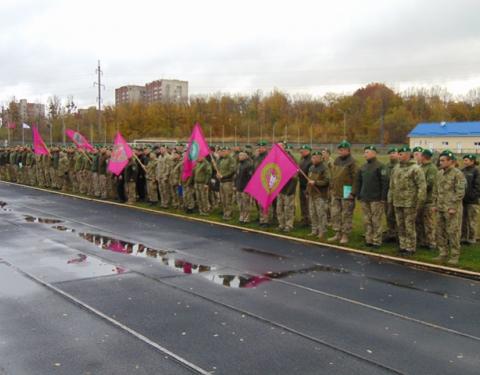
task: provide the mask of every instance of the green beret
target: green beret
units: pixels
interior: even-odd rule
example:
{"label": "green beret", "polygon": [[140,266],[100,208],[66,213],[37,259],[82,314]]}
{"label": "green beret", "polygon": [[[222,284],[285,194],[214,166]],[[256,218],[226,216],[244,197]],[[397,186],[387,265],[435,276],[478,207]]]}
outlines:
{"label": "green beret", "polygon": [[417,146],[413,148],[412,152],[423,152],[423,148],[419,146]]}
{"label": "green beret", "polygon": [[257,144],[257,146],[261,147],[263,146],[267,146],[267,142],[263,140],[261,142],[260,140]]}
{"label": "green beret", "polygon": [[439,157],[445,156],[451,159],[452,160],[456,160],[456,156],[455,155],[451,150],[447,149],[443,151],[442,151],[439,156],[441,156]]}
{"label": "green beret", "polygon": [[409,148],[411,147],[409,147],[405,145],[405,146],[400,147],[398,150],[398,152],[411,152],[413,151]]}
{"label": "green beret", "polygon": [[176,146],[185,146],[185,144],[181,142],[177,142]]}
{"label": "green beret", "polygon": [[365,146],[364,148],[364,152],[366,150],[371,150],[377,152],[377,150],[375,146],[373,145],[368,145],[370,146]]}
{"label": "green beret", "polygon": [[322,155],[321,151],[314,151],[313,153],[312,151],[312,156],[315,155],[322,156]]}
{"label": "green beret", "polygon": [[388,150],[388,154],[395,153],[399,151],[398,148],[394,147],[393,147]]}
{"label": "green beret", "polygon": [[312,149],[310,145],[306,144],[303,145],[299,148],[302,150],[307,150],[311,151]]}
{"label": "green beret", "polygon": [[338,144],[337,148],[351,149],[351,145],[348,141],[344,140]]}
{"label": "green beret", "polygon": [[475,161],[476,161],[477,158],[476,155],[472,154],[467,154],[463,156],[463,159],[469,159]]}
{"label": "green beret", "polygon": [[422,155],[423,155],[429,158],[431,158],[433,155],[433,151],[430,149],[426,149],[428,148],[424,149],[423,148]]}
{"label": "green beret", "polygon": [[286,149],[289,150],[293,149],[293,146],[290,144],[286,144]]}
{"label": "green beret", "polygon": [[228,146],[224,146],[219,149],[222,151],[226,151],[230,150],[230,147]]}

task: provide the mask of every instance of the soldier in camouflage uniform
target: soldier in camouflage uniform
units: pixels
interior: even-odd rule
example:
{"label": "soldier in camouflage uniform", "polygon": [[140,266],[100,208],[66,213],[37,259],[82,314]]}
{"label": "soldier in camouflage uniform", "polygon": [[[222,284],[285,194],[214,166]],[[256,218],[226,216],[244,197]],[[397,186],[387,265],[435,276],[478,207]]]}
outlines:
{"label": "soldier in camouflage uniform", "polygon": [[477,237],[478,219],[480,212],[480,171],[477,165],[477,160],[476,155],[472,154],[463,155],[463,166],[462,173],[464,174],[466,181],[466,192],[463,201],[462,239],[462,242],[475,245]]}
{"label": "soldier in camouflage uniform", "polygon": [[177,151],[172,153],[172,167],[170,173],[169,179],[170,191],[172,206],[175,209],[182,207],[182,198],[179,193],[179,188],[181,177],[181,169],[182,165],[181,154]]}
{"label": "soldier in camouflage uniform", "polygon": [[82,153],[80,151],[76,151],[75,153],[74,160],[74,170],[75,180],[73,184],[73,192],[76,193],[84,193],[84,191],[82,191],[82,175],[84,160]]}
{"label": "soldier in camouflage uniform", "polygon": [[319,240],[324,240],[326,229],[327,220],[326,216],[326,212],[328,204],[328,194],[331,177],[329,168],[325,163],[320,152],[314,152],[311,159],[312,163],[308,171],[307,192],[309,206],[309,210],[311,226],[311,236],[318,236]]}
{"label": "soldier in camouflage uniform", "polygon": [[170,188],[168,180],[170,172],[170,168],[171,164],[170,159],[171,157],[168,153],[166,147],[162,146],[160,149],[160,155],[158,158],[156,176],[160,193],[160,202],[162,208],[168,208],[170,204]]}
{"label": "soldier in camouflage uniform", "polygon": [[70,192],[74,192],[76,188],[75,167],[75,150],[71,147],[67,149],[67,155],[69,163],[68,176],[68,181],[67,190]]}
{"label": "soldier in camouflage uniform", "polygon": [[136,182],[138,175],[138,170],[139,166],[137,164],[136,160],[132,157],[129,161],[123,173],[124,177],[126,194],[127,194],[127,204],[133,204],[136,202],[137,198],[136,186]]}
{"label": "soldier in camouflage uniform", "polygon": [[[331,158],[331,153],[329,149],[326,148],[321,151],[322,153],[322,157],[325,163],[330,172],[331,176],[333,172],[334,161],[332,157]],[[328,203],[326,212],[327,220],[327,226],[331,227],[331,209],[332,193],[330,188],[329,187],[328,198]]]}
{"label": "soldier in camouflage uniform", "polygon": [[364,148],[364,155],[366,162],[359,170],[356,177],[356,190],[353,194],[360,200],[363,214],[365,233],[365,244],[369,247],[380,248],[382,241],[382,220],[384,211],[385,203],[387,199],[388,185],[387,174],[385,166],[377,160],[377,149],[373,146],[368,146]]}
{"label": "soldier in camouflage uniform", "polygon": [[439,256],[434,260],[441,261],[446,261],[450,254],[449,264],[454,265],[458,264],[460,253],[461,219],[462,221],[462,203],[465,193],[466,180],[462,172],[455,167],[456,157],[450,150],[446,150],[441,153],[439,158],[440,170],[438,173],[433,194],[434,209],[437,213],[437,244],[439,252]]}
{"label": "soldier in camouflage uniform", "polygon": [[339,155],[335,160],[332,172],[331,183],[331,192],[332,196],[331,207],[331,213],[332,227],[335,232],[334,236],[328,239],[328,242],[340,241],[340,244],[347,244],[349,240],[348,237],[352,230],[353,215],[355,204],[355,198],[353,193],[356,189],[355,183],[356,183],[355,177],[358,169],[355,159],[350,155],[351,144],[346,141],[342,141],[337,147]]}
{"label": "soldier in camouflage uniform", "polygon": [[[195,207],[195,197],[194,178],[193,173],[192,175],[185,179],[186,180],[181,179],[182,192],[184,204],[184,206],[186,213],[193,213],[193,211]],[[183,172],[183,166],[182,164],[181,173],[182,174]]]}
{"label": "soldier in camouflage uniform", "polygon": [[212,168],[210,163],[204,157],[199,155],[193,171],[195,192],[200,215],[204,216],[208,216],[209,206],[208,195],[209,183],[210,177],[212,173]]}
{"label": "soldier in camouflage uniform", "polygon": [[399,166],[394,169],[389,184],[388,201],[394,205],[399,240],[400,254],[407,255],[415,253],[416,249],[416,235],[415,222],[418,208],[424,204],[426,197],[426,183],[424,174],[420,167],[411,157],[411,149],[405,145],[399,151]]}
{"label": "soldier in camouflage uniform", "polygon": [[37,177],[36,168],[36,160],[34,152],[29,148],[27,148],[28,152],[27,154],[27,158],[26,162],[28,170],[28,183],[32,186],[37,186],[37,180],[36,175]]}
{"label": "soldier in camouflage uniform", "polygon": [[18,167],[16,163],[18,148],[19,147],[17,147],[10,152],[9,159],[9,169],[10,181],[12,182],[16,182],[17,180],[17,175]]}
{"label": "soldier in camouflage uniform", "polygon": [[242,225],[250,222],[250,214],[252,206],[252,200],[249,194],[245,193],[244,190],[250,179],[253,173],[253,166],[252,162],[248,156],[248,154],[244,152],[239,152],[239,159],[234,179],[234,183],[237,197],[237,201],[239,209],[240,216],[239,217],[239,221]]}
{"label": "soldier in camouflage uniform", "polygon": [[423,148],[419,146],[417,146],[412,149],[413,154],[413,158],[418,165],[421,165],[422,163],[422,158]]}
{"label": "soldier in camouflage uniform", "polygon": [[1,148],[0,151],[0,180],[5,181],[7,180],[6,175],[6,158],[7,152],[5,148]]}
{"label": "soldier in camouflage uniform", "polygon": [[148,201],[151,206],[157,205],[158,201],[158,184],[156,176],[157,166],[157,157],[155,153],[151,152],[149,156],[148,162],[146,166],[146,175],[147,189]]}
{"label": "soldier in camouflage uniform", "polygon": [[91,159],[92,157],[91,174],[91,191],[90,189],[91,194],[97,198],[99,198],[101,194],[99,184],[99,177],[98,173],[99,165],[99,153],[97,149],[96,149],[92,152]]}
{"label": "soldier in camouflage uniform", "polygon": [[[276,210],[278,222],[278,229],[287,233],[291,231],[294,227],[295,211],[295,198],[296,190],[298,182],[298,178],[296,174],[288,181],[282,189],[280,193],[277,197],[277,203]],[[285,148],[287,153],[289,154],[292,160],[296,160],[293,156],[290,151],[292,147],[283,143],[279,143],[280,147]]]}
{"label": "soldier in camouflage uniform", "polygon": [[[300,209],[302,220],[302,226],[310,226],[310,217],[308,207],[309,205],[307,193],[307,180],[302,173],[301,175],[300,173],[299,178],[300,193],[299,191],[300,199]],[[309,170],[312,163],[311,160],[311,147],[305,143],[300,149],[300,153],[301,157],[299,164],[300,168],[305,175],[308,175]]]}
{"label": "soldier in camouflage uniform", "polygon": [[45,187],[45,175],[43,171],[43,155],[40,155],[36,154],[35,157],[35,167],[36,165],[35,171],[36,175],[37,185],[38,186],[42,188]]}
{"label": "soldier in camouflage uniform", "polygon": [[217,163],[217,177],[220,181],[220,200],[222,205],[223,219],[226,220],[231,220],[232,218],[234,196],[233,185],[233,180],[236,168],[236,163],[234,159],[231,155],[228,147],[223,147],[220,151],[220,157]]}
{"label": "soldier in camouflage uniform", "polygon": [[418,208],[416,224],[417,238],[418,246],[428,248],[433,250],[436,247],[435,242],[435,215],[432,209],[433,207],[433,200],[432,196],[433,192],[433,188],[438,170],[432,162],[433,152],[428,149],[424,149],[422,153],[421,162],[421,168],[424,173],[426,181],[426,202]]}
{"label": "soldier in camouflage uniform", "polygon": [[107,155],[107,151],[105,147],[101,147],[98,158],[98,179],[99,197],[102,199],[108,199],[107,182],[107,166],[108,168],[107,159],[108,159]]}
{"label": "soldier in camouflage uniform", "polygon": [[43,163],[43,172],[45,176],[45,184],[47,188],[49,188],[53,187],[54,182],[52,180],[52,174],[54,174],[53,168],[52,165],[53,161],[52,160],[52,155],[46,154],[47,155],[42,155]]}
{"label": "soldier in camouflage uniform", "polygon": [[[396,218],[395,217],[394,207],[392,203],[386,202],[385,205],[385,213],[387,225],[387,229],[384,235],[384,242],[396,242],[397,238]],[[388,149],[389,162],[386,166],[387,178],[387,190],[388,188],[390,179],[394,169],[399,165],[398,156],[398,149],[395,147]]]}
{"label": "soldier in camouflage uniform", "polygon": [[69,172],[70,162],[68,158],[67,154],[63,149],[59,154],[59,159],[57,173],[58,179],[59,181],[58,188],[60,188],[62,192],[66,192],[68,191],[69,179]]}
{"label": "soldier in camouflage uniform", "polygon": [[[256,156],[254,158],[254,173],[258,168],[268,154],[267,149],[267,141],[260,141],[257,145],[258,147]],[[273,205],[271,205],[266,213],[264,211],[258,204],[256,204],[258,211],[259,219],[259,223],[261,227],[268,227],[272,219],[273,215]]]}

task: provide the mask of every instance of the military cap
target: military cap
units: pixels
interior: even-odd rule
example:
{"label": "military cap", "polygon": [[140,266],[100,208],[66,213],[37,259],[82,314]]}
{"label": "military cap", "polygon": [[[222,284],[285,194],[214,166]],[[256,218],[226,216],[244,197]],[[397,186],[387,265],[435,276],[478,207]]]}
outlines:
{"label": "military cap", "polygon": [[185,144],[181,142],[177,142],[176,146],[185,146]]}
{"label": "military cap", "polygon": [[423,155],[429,158],[431,158],[433,155],[433,151],[430,149],[425,148],[424,150],[423,148],[422,155]]}
{"label": "military cap", "polygon": [[475,154],[465,154],[463,157],[463,159],[469,159],[475,161],[476,161],[477,158]]}
{"label": "military cap", "polygon": [[322,155],[321,151],[314,151],[313,153],[312,151],[312,156],[316,155],[321,156],[322,156]]}
{"label": "military cap", "polygon": [[267,142],[263,140],[261,142],[260,140],[257,144],[257,146],[267,146]]}
{"label": "military cap", "polygon": [[409,148],[411,147],[409,147],[405,145],[405,146],[400,147],[398,150],[398,152],[411,152],[413,151]]}
{"label": "military cap", "polygon": [[302,150],[307,150],[311,151],[312,149],[310,145],[306,144],[303,145],[299,148]]}
{"label": "military cap", "polygon": [[394,153],[399,151],[399,149],[395,147],[393,147],[388,150],[388,154]]}
{"label": "military cap", "polygon": [[365,146],[364,148],[364,152],[366,150],[371,150],[377,152],[377,148],[373,145],[368,145],[370,146]]}
{"label": "military cap", "polygon": [[417,146],[413,148],[412,152],[423,152],[423,148],[419,146]]}
{"label": "military cap", "polygon": [[224,146],[220,147],[221,152],[222,151],[226,151],[230,150],[230,147],[228,146]]}
{"label": "military cap", "polygon": [[456,160],[456,156],[455,155],[451,150],[447,149],[443,151],[442,151],[439,156],[441,156],[439,157],[445,156],[451,159],[452,160]]}
{"label": "military cap", "polygon": [[286,149],[289,150],[293,149],[293,146],[290,144],[286,144]]}
{"label": "military cap", "polygon": [[338,144],[337,148],[342,148],[349,149],[351,148],[351,144],[346,140],[344,140]]}

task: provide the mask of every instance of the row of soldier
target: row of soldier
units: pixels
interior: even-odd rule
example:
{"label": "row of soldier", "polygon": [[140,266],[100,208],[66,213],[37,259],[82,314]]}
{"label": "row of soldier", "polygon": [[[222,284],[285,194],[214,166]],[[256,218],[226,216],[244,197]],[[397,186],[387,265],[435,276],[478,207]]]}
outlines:
{"label": "row of soldier", "polygon": [[[184,145],[135,148],[135,158],[131,158],[122,174],[115,176],[108,172],[107,166],[111,153],[110,148],[101,146],[89,153],[69,147],[65,148],[52,147],[49,155],[35,155],[29,147],[20,146],[0,149],[0,178],[9,181],[89,195],[103,199],[117,199],[132,204],[137,200],[146,201],[153,206],[159,204],[163,208],[183,208],[188,214],[197,209],[200,215],[207,215],[220,206],[224,220],[232,220],[236,201],[240,223],[250,223],[252,211],[257,210],[260,226],[268,226],[276,222],[280,231],[289,232],[294,228],[297,190],[298,190],[302,225],[311,227],[310,235],[326,241],[347,244],[352,231],[353,214],[356,200],[360,202],[363,214],[365,245],[376,249],[385,241],[398,241],[401,255],[413,254],[418,246],[439,250],[438,260],[457,264],[460,253],[460,241],[475,243],[479,209],[480,178],[475,155],[464,155],[462,171],[458,169],[455,155],[447,150],[440,154],[437,165],[433,164],[433,151],[417,148],[411,150],[407,147],[389,149],[389,162],[385,165],[378,160],[376,147],[370,146],[364,148],[365,163],[360,167],[351,154],[351,145],[345,140],[337,146],[338,157],[333,160],[328,150],[313,151],[309,145],[303,145],[300,149],[299,167],[303,173],[291,179],[284,187],[267,213],[259,209],[244,190],[251,177],[268,153],[267,142],[258,142],[256,149],[235,147],[231,150],[227,147],[213,148],[210,156],[198,158],[192,176],[183,182],[182,177]],[[325,237],[329,224],[335,234],[329,238]],[[282,147],[294,158],[289,145],[281,143]],[[387,224],[385,232],[382,223],[385,216]]]}

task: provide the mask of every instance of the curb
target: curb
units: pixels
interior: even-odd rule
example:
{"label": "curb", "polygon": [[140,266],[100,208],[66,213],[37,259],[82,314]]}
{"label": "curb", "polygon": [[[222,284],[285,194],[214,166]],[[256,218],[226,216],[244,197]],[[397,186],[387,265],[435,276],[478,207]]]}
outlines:
{"label": "curb", "polygon": [[476,280],[480,280],[480,272],[478,272],[418,261],[406,258],[397,257],[389,255],[376,253],[333,244],[321,242],[275,233],[260,230],[227,223],[219,222],[197,217],[193,217],[185,215],[142,207],[128,205],[128,204],[109,201],[88,197],[71,194],[53,190],[4,181],[0,181],[0,183],[17,186],[64,196],[105,204],[127,208],[155,214],[167,216],[219,226],[272,237],[284,239],[310,245],[321,246],[341,251],[370,257],[408,266],[419,269]]}

